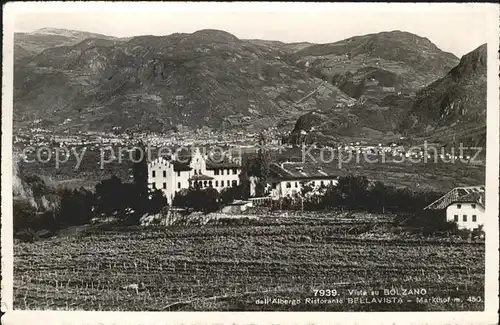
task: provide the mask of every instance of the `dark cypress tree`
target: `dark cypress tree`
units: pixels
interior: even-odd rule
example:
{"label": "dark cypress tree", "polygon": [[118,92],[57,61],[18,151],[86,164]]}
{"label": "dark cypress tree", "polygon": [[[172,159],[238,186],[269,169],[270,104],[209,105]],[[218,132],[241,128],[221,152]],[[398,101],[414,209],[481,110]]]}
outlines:
{"label": "dark cypress tree", "polygon": [[256,196],[261,196],[265,195],[264,190],[267,184],[267,180],[269,175],[269,160],[268,153],[266,149],[266,142],[265,137],[261,132],[259,135],[259,146],[257,158],[258,172],[259,182],[259,186],[257,186],[257,191]]}
{"label": "dark cypress tree", "polygon": [[250,167],[250,162],[247,155],[243,155],[242,160],[242,168],[241,172],[239,176],[240,180],[240,186],[239,184],[240,191],[240,195],[242,199],[246,200],[249,198],[250,194],[250,171],[251,165]]}
{"label": "dark cypress tree", "polygon": [[136,198],[135,206],[134,206],[136,214],[139,217],[147,211],[149,190],[148,187],[148,175],[147,158],[147,154],[144,145],[141,140],[134,152],[134,156],[132,168],[133,182],[134,193]]}

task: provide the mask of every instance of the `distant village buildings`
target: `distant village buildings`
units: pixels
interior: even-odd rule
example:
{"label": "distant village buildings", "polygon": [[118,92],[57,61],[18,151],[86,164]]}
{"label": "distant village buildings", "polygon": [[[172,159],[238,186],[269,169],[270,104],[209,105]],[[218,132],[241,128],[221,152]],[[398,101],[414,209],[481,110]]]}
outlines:
{"label": "distant village buildings", "polygon": [[148,184],[151,189],[158,189],[162,190],[169,204],[171,204],[175,194],[181,190],[197,185],[201,188],[213,188],[218,191],[235,186],[239,185],[240,179],[241,168],[240,164],[229,159],[225,159],[219,162],[201,153],[199,149],[195,149],[191,156],[182,158],[174,156],[168,158],[164,157],[160,157],[148,163]]}
{"label": "distant village buildings", "polygon": [[484,225],[485,211],[485,186],[470,186],[468,187],[458,187],[453,189],[437,200],[429,205],[423,210],[445,210],[446,214],[446,220],[450,222],[456,222],[459,228],[472,230],[478,228],[480,225]]}

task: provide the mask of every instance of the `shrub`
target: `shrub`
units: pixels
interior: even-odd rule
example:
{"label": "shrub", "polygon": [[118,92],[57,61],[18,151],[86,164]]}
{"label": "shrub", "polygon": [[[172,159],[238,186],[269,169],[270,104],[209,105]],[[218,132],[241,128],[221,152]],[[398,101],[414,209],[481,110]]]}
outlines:
{"label": "shrub", "polygon": [[27,228],[16,233],[15,236],[15,237],[24,242],[31,243],[32,243],[39,239],[39,238],[35,230],[31,228]]}
{"label": "shrub", "polygon": [[225,200],[229,200],[232,196],[231,190],[223,191],[224,195],[220,195],[216,189],[212,188],[201,189],[197,187],[193,187],[185,191],[181,191],[176,194],[173,201],[175,206],[178,207],[185,208],[191,211],[201,211],[206,214],[208,213],[217,211],[220,203],[224,204]]}
{"label": "shrub", "polygon": [[394,221],[395,226],[402,226],[414,229],[426,235],[447,234],[459,234],[460,232],[456,223],[447,221],[445,211],[441,210],[425,210],[415,214],[405,215],[398,215]]}
{"label": "shrub", "polygon": [[57,213],[57,222],[60,227],[76,226],[90,223],[92,216],[92,210],[95,203],[95,197],[93,193],[83,188],[76,190],[63,190],[61,194],[61,202],[59,210]]}

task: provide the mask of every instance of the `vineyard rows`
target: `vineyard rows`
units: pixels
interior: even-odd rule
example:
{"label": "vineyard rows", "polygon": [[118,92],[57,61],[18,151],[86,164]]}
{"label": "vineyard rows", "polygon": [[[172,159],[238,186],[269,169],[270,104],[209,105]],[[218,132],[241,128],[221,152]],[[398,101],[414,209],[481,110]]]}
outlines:
{"label": "vineyard rows", "polygon": [[[332,287],[350,289],[357,287],[365,290],[398,287],[421,287],[440,295],[482,295],[484,286],[484,243],[453,242],[435,239],[414,239],[403,237],[388,239],[365,239],[345,233],[352,225],[321,225],[304,228],[294,225],[182,228],[168,230],[114,231],[87,234],[87,236],[58,238],[32,243],[15,243],[15,307],[23,309],[110,310],[163,310],[172,308],[183,310],[247,310],[260,309],[254,304],[255,298],[262,298],[266,292],[272,292],[274,296],[291,297],[311,297],[314,289]],[[462,303],[443,306],[425,307],[430,310],[444,308],[459,310],[479,310],[483,305]],[[124,285],[144,283],[143,291],[123,290]],[[364,306],[348,305],[341,310],[363,310]],[[317,307],[334,310],[341,307],[329,305]],[[421,306],[405,305],[398,308],[424,308]],[[312,240],[302,240],[306,236]]]}

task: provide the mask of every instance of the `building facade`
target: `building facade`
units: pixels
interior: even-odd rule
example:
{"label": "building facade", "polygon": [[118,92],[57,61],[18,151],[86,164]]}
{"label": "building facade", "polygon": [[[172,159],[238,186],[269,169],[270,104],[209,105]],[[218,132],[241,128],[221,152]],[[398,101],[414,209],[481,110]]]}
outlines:
{"label": "building facade", "polygon": [[330,176],[317,179],[312,177],[294,178],[289,178],[280,180],[272,184],[272,189],[271,194],[274,199],[284,198],[288,196],[291,197],[295,195],[300,195],[304,186],[309,186],[313,188],[313,192],[318,191],[322,187],[332,186],[330,185],[336,186],[338,182],[338,178],[335,176]]}
{"label": "building facade", "polygon": [[485,186],[469,186],[467,187],[458,187],[453,189],[440,198],[429,205],[423,210],[445,210],[446,216],[446,220],[450,222],[455,222],[460,229],[467,229],[472,230],[484,225],[485,211]]}
{"label": "building facade", "polygon": [[196,185],[202,188],[214,188],[220,192],[225,188],[227,188],[239,185],[240,179],[241,168],[240,164],[231,160],[226,160],[222,162],[215,162],[206,155],[203,155],[197,148],[188,159],[179,159],[174,156],[170,158],[160,157],[152,161],[148,165],[148,184],[150,189],[158,189],[162,190],[169,204],[171,204],[176,193],[183,189],[187,189]]}
{"label": "building facade", "polygon": [[338,175],[330,173],[317,167],[312,168],[299,163],[288,162],[290,163],[271,164],[270,168],[272,177],[271,178],[271,197],[275,200],[301,194],[304,187],[308,186],[312,188],[312,192],[316,192],[320,189],[330,186],[336,186],[338,182]]}
{"label": "building facade", "polygon": [[446,217],[447,221],[456,223],[460,229],[469,229],[471,230],[477,228],[481,225],[484,225],[485,207],[480,203],[475,201],[465,200],[460,200],[462,201],[451,203],[446,209]]}

